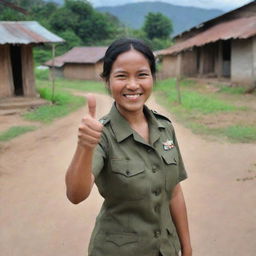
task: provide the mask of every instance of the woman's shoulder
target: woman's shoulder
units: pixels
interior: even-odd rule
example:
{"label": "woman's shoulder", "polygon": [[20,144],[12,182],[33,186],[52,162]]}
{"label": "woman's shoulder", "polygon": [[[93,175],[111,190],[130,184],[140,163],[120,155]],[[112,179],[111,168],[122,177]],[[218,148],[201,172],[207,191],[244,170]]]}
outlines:
{"label": "woman's shoulder", "polygon": [[173,122],[169,119],[169,118],[164,115],[159,113],[155,110],[151,110],[151,111],[155,117],[156,119],[161,121],[161,120],[170,124],[171,123]]}

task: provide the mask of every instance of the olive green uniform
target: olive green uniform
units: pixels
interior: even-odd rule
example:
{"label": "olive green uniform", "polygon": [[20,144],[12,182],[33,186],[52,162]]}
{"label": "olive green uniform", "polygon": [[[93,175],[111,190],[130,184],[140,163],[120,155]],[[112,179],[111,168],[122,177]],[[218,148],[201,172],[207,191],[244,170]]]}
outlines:
{"label": "olive green uniform", "polygon": [[109,114],[100,120],[104,125],[101,140],[94,153],[93,166],[93,174],[100,193],[105,199],[100,212],[96,220],[89,247],[89,256],[158,256],[160,252],[164,256],[177,256],[180,249],[179,240],[169,210],[169,203],[174,186],[187,177],[172,124],[167,118],[156,113],[144,106],[144,112],[148,121],[150,142],[148,143],[130,127],[126,119],[120,115],[114,104]]}

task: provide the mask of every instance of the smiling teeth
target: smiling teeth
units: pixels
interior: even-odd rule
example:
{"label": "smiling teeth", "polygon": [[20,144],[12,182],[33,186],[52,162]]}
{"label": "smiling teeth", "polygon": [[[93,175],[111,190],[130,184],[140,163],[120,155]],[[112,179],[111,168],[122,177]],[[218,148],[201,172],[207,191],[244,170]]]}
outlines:
{"label": "smiling teeth", "polygon": [[140,96],[140,94],[135,94],[133,95],[125,95],[125,97],[132,99],[134,99]]}

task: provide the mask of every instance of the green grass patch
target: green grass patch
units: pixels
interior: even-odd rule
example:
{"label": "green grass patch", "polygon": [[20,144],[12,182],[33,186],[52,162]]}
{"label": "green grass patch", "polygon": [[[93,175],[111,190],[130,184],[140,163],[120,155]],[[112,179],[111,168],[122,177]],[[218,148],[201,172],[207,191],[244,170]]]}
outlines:
{"label": "green grass patch", "polygon": [[[25,113],[24,116],[25,119],[33,121],[40,121],[46,123],[48,123],[60,117],[62,117],[77,109],[85,104],[85,98],[80,96],[74,96],[69,93],[69,92],[57,89],[56,88],[54,99],[53,98],[54,103],[55,104],[42,106],[30,112]],[[51,88],[38,88],[41,97],[48,100],[51,100]]]}
{"label": "green grass patch", "polygon": [[35,76],[37,80],[49,80],[49,70],[47,69],[40,69],[36,68],[35,71]]}
{"label": "green grass patch", "polygon": [[[81,91],[86,92],[91,92],[107,94],[108,92],[103,82],[91,81],[74,80],[70,80],[62,78],[56,78],[55,83],[55,88],[64,89],[72,89]],[[45,87],[51,88],[52,86],[52,84],[50,80],[46,79],[37,79],[36,83],[38,88]]]}
{"label": "green grass patch", "polygon": [[220,88],[218,92],[220,93],[235,94],[244,94],[245,92],[245,88],[236,86],[237,87],[233,87],[222,85],[220,85]]}
{"label": "green grass patch", "polygon": [[20,135],[28,132],[31,131],[35,130],[38,127],[32,126],[14,126],[9,129],[1,133],[0,134],[0,141],[8,141]]}
{"label": "green grass patch", "polygon": [[[194,81],[181,80],[180,85],[182,104],[178,104],[177,96],[176,83],[175,79],[168,79],[157,83],[154,89],[155,90],[158,102],[162,105],[169,111],[175,114],[176,120],[180,121],[187,127],[197,134],[210,135],[226,138],[233,142],[252,142],[256,141],[256,127],[245,124],[244,125],[236,124],[229,126],[218,128],[218,123],[216,123],[216,127],[207,126],[207,124],[203,124],[200,120],[205,117],[211,119],[211,115],[215,114],[228,113],[229,115],[236,114],[236,111],[245,111],[249,109],[245,107],[238,107],[231,103],[228,103],[220,98],[224,93],[203,93],[196,88],[200,89]],[[234,88],[232,89],[238,90],[238,88]]]}
{"label": "green grass patch", "polygon": [[247,126],[237,125],[233,125],[235,126],[230,126],[226,128],[222,129],[223,134],[233,141],[238,142],[251,142],[256,141],[256,127],[252,126]]}
{"label": "green grass patch", "polygon": [[195,82],[191,81],[181,81],[181,92],[182,104],[177,106],[177,93],[176,89],[175,84],[176,83],[174,79],[169,79],[164,81],[158,82],[155,87],[155,91],[160,92],[167,97],[169,103],[174,104],[174,110],[182,111],[182,109],[191,112],[195,111],[203,114],[214,113],[224,111],[234,111],[240,109],[233,105],[227,103],[219,99],[215,95],[211,95],[203,94],[184,87],[190,87]]}

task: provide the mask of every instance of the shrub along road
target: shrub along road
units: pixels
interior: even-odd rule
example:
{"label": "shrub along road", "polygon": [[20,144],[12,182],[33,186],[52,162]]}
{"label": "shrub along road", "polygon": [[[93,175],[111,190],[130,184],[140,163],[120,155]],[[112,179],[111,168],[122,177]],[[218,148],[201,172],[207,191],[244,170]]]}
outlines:
{"label": "shrub along road", "polygon": [[[66,170],[75,148],[77,127],[87,107],[84,107],[66,117],[5,143],[1,146],[0,179],[0,202],[1,206],[0,217],[0,250],[2,255],[9,256],[25,256],[29,255],[46,256],[53,256],[58,255],[73,256],[86,255],[89,237],[102,201],[95,187],[88,200],[78,205],[73,205],[66,200],[64,178]],[[238,256],[242,255],[253,256],[256,250],[255,238],[256,234],[256,228],[255,224],[256,214],[255,202],[256,198],[255,184],[256,180],[256,144],[232,144],[225,141],[208,141],[194,134],[174,121],[175,128],[188,173],[189,179],[182,183],[187,203],[193,247],[195,256],[205,255],[210,256]],[[97,117],[104,115],[110,107],[112,100],[107,96],[97,94]],[[149,107],[169,116],[167,112],[151,99],[149,103]]]}

